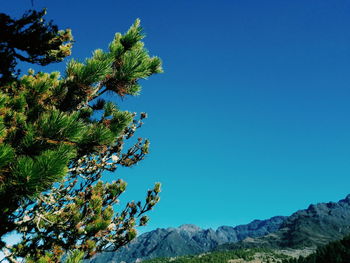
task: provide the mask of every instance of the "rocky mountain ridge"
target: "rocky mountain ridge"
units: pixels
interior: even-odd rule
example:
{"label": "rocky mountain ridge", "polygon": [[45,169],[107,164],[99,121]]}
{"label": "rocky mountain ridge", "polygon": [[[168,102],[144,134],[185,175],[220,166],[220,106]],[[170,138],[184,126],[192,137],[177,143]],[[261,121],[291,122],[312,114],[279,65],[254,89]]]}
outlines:
{"label": "rocky mountain ridge", "polygon": [[324,245],[332,241],[338,240],[342,238],[346,235],[350,234],[350,194],[346,198],[336,202],[320,203],[310,205],[307,209],[299,210],[285,219],[278,230],[265,236],[253,238],[247,238],[241,241],[234,243],[228,243],[218,246],[216,249],[220,250],[225,249],[234,249],[248,247],[263,247],[283,249],[284,248],[293,248],[297,249],[306,247],[313,248]]}

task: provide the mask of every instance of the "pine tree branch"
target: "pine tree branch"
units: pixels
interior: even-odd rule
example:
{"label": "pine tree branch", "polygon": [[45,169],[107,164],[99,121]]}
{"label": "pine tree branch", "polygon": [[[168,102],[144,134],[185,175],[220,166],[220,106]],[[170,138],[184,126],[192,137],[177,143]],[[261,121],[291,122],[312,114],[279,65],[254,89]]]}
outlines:
{"label": "pine tree branch", "polygon": [[12,247],[7,245],[7,246],[2,249],[2,251],[5,257],[2,261],[6,259],[10,261],[12,263],[20,263],[20,261],[17,261],[14,256],[12,252],[11,254],[10,250],[12,249]]}

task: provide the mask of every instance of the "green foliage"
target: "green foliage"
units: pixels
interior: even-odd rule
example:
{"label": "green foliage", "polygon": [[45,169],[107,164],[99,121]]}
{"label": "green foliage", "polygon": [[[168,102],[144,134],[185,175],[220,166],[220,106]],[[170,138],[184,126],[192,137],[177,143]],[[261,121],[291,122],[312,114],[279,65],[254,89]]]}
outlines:
{"label": "green foliage", "polygon": [[31,46],[25,48],[29,58],[23,58],[3,47],[4,43],[18,44],[9,39],[2,39],[0,30],[0,56],[11,58],[10,64],[1,64],[0,76],[0,240],[6,234],[14,230],[22,234],[22,240],[19,244],[9,247],[0,241],[0,249],[4,249],[7,258],[22,257],[28,262],[58,262],[66,252],[73,251],[68,257],[67,262],[78,262],[83,258],[88,258],[101,251],[115,250],[131,241],[136,235],[136,227],[145,225],[149,219],[143,214],[152,209],[159,200],[160,185],[156,184],[155,188],[147,192],[145,202],[129,202],[121,212],[114,211],[119,197],[126,189],[126,183],[120,179],[111,183],[101,182],[102,172],[107,171],[115,171],[118,166],[132,166],[142,160],[149,151],[149,141],[139,138],[129,149],[123,150],[124,141],[132,138],[136,130],[141,127],[146,114],[142,113],[138,120],[136,114],[120,110],[114,101],[110,101],[102,96],[105,92],[122,97],[139,94],[141,87],[137,82],[162,71],[160,58],[150,57],[141,40],[144,36],[138,19],[125,34],[117,34],[109,46],[109,52],[97,49],[91,57],[82,62],[71,59],[62,78],[59,72],[46,73],[30,71],[20,78],[15,76],[15,63],[16,59],[43,65],[61,60],[70,53],[72,39],[70,30],[61,31],[50,23],[46,24],[42,18],[45,12],[31,11],[20,20],[14,20],[3,14],[0,17],[10,33],[17,36],[22,33],[15,31],[16,24],[33,25],[34,32],[27,32],[20,37],[28,40],[28,36],[37,37],[33,41],[41,41],[42,52],[35,47]]}
{"label": "green foliage", "polygon": [[71,251],[68,255],[67,260],[66,258],[65,263],[81,263],[84,257],[84,252],[79,250],[73,250],[75,251]]}
{"label": "green foliage", "polygon": [[73,142],[78,142],[82,139],[84,131],[85,131],[83,122],[79,120],[79,113],[75,112],[71,114],[67,114],[59,111],[59,110],[54,109],[49,112],[44,112],[46,113],[41,114],[35,125],[39,133],[39,136],[49,139],[62,140]]}
{"label": "green foliage", "polygon": [[65,176],[68,171],[68,162],[75,156],[71,146],[66,145],[61,145],[54,150],[46,150],[39,155],[32,158],[28,156],[23,156],[19,157],[11,169],[13,176],[7,183],[6,187],[12,187],[13,190],[20,189],[20,194],[25,196],[34,196],[51,186],[52,182],[59,181]]}
{"label": "green foliage", "polygon": [[248,262],[258,258],[264,262],[280,262],[284,259],[290,258],[283,254],[277,253],[272,250],[268,249],[260,248],[255,248],[253,249],[241,249],[230,251],[210,252],[198,255],[177,257],[175,258],[161,258],[142,261],[145,263],[166,263],[170,262],[175,263],[226,263],[232,260],[244,260],[236,262]]}
{"label": "green foliage", "polygon": [[1,144],[0,147],[0,168],[1,168],[7,165],[12,162],[13,162],[14,158],[14,151],[12,147],[6,144]]}
{"label": "green foliage", "polygon": [[291,259],[283,261],[283,263],[346,263],[350,262],[350,236],[347,236],[342,239],[338,241],[331,242],[324,246],[319,247],[316,252],[306,257],[301,257],[298,259]]}

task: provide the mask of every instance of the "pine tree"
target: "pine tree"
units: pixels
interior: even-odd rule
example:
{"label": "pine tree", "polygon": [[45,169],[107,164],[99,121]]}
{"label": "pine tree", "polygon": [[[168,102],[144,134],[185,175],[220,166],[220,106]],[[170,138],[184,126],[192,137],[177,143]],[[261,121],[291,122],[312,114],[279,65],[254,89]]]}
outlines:
{"label": "pine tree", "polygon": [[1,13],[0,16],[0,59],[1,63],[0,72],[0,84],[1,86],[16,78],[20,72],[15,70],[17,64],[17,60],[44,65],[54,62],[62,61],[64,58],[70,55],[72,44],[72,37],[70,29],[62,30],[58,30],[58,27],[51,22],[45,23],[43,17],[46,13],[45,9],[39,12],[31,10],[24,14],[22,18],[16,20],[5,14]]}
{"label": "pine tree", "polygon": [[[138,95],[142,88],[137,81],[162,72],[161,61],[158,57],[151,57],[141,41],[144,36],[138,19],[125,34],[117,33],[108,47],[108,51],[96,50],[91,57],[82,62],[70,60],[62,77],[59,72],[46,73],[29,70],[27,74],[20,77],[15,67],[18,60],[44,65],[60,61],[69,55],[73,39],[70,30],[60,30],[51,22],[47,23],[43,18],[45,12],[30,11],[17,21],[4,14],[0,14],[0,60],[7,62],[1,64],[0,78],[0,247],[10,262],[17,262],[17,258],[25,258],[27,262],[59,262],[66,253],[70,250],[67,262],[79,262],[79,259],[88,258],[101,251],[113,251],[131,241],[136,235],[135,227],[145,225],[149,218],[144,214],[153,208],[159,200],[160,184],[156,183],[155,187],[147,192],[145,202],[129,202],[121,212],[115,211],[119,196],[125,191],[127,183],[119,179],[112,182],[103,182],[101,178],[104,171],[115,171],[118,166],[133,166],[143,159],[149,150],[149,141],[139,137],[130,148],[124,149],[125,140],[131,140],[137,129],[141,127],[148,114],[142,113],[138,116],[134,113],[120,110],[115,103],[101,95],[106,92],[122,97]],[[10,246],[1,240],[2,236],[15,230],[23,236],[20,243]],[[38,47],[19,43],[28,43],[29,39],[33,43],[38,43]]]}

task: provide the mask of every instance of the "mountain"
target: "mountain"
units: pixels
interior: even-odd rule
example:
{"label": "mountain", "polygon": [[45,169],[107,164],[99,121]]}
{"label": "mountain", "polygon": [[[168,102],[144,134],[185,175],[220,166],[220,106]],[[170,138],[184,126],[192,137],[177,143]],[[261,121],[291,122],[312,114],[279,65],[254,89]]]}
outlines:
{"label": "mountain", "polygon": [[350,194],[344,199],[337,202],[320,203],[315,205],[311,205],[306,209],[298,211],[285,219],[278,230],[262,237],[254,238],[247,238],[239,242],[233,243],[228,243],[217,247],[216,250],[238,249],[236,248],[252,247],[287,248],[292,248],[296,249],[308,247],[309,248],[315,248],[326,244],[332,241],[338,240],[350,233]]}
{"label": "mountain", "polygon": [[198,254],[210,251],[225,251],[243,248],[267,248],[280,250],[287,249],[297,249],[302,250],[306,249],[309,253],[316,249],[317,246],[324,245],[331,241],[337,240],[350,233],[350,194],[346,198],[338,202],[320,203],[315,205],[311,205],[306,209],[298,211],[288,217],[277,216],[266,220],[256,220],[246,225],[242,225],[234,227],[228,226],[224,226],[220,227],[216,230],[210,229],[202,229],[194,225],[183,225],[177,228],[158,229],[140,235],[134,242],[114,253],[104,253],[96,256],[91,262],[96,263],[108,262],[113,263],[122,263],[120,262],[132,263],[139,260],[163,257],[173,257],[177,256]]}
{"label": "mountain", "polygon": [[139,259],[145,259],[161,257],[169,257],[202,253],[209,251],[221,244],[229,242],[237,242],[248,237],[259,237],[277,231],[287,217],[277,216],[266,220],[255,220],[248,224],[234,227],[226,226],[220,226],[217,230],[209,229],[202,229],[194,225],[183,225],[177,228],[170,228],[164,229],[160,228],[140,235],[134,242],[114,253],[102,253],[90,261],[96,263],[103,263],[107,262],[114,263],[119,263],[123,261],[127,263],[134,262]]}

